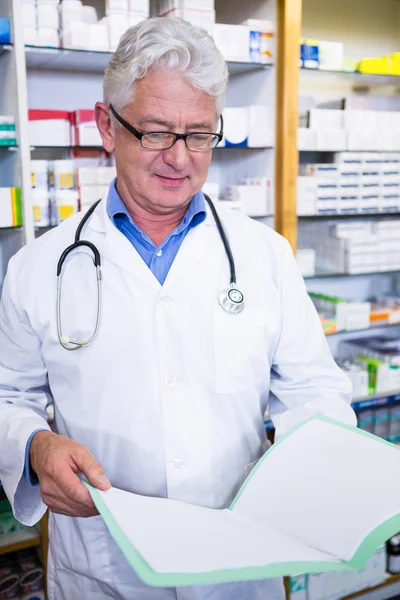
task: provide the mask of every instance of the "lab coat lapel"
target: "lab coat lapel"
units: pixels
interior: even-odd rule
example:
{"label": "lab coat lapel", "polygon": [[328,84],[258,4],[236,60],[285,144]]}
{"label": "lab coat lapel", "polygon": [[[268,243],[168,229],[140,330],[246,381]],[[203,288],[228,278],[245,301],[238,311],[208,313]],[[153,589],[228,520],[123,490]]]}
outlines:
{"label": "lab coat lapel", "polygon": [[178,282],[188,271],[192,271],[200,260],[209,253],[215,252],[215,245],[220,240],[219,236],[215,236],[216,226],[211,214],[208,209],[206,220],[202,223],[189,230],[174,260],[164,283],[164,288],[170,288]]}
{"label": "lab coat lapel", "polygon": [[[88,228],[103,234],[101,244],[105,258],[120,267],[133,274],[156,291],[160,291],[161,285],[130,242],[113,224],[107,214],[106,209],[107,197],[104,197],[98,208],[93,214],[88,224]],[[190,230],[187,234],[177,254],[168,274],[163,287],[170,288],[188,271],[194,269],[196,264],[207,254],[216,250],[216,244],[222,243],[218,235],[216,236],[216,226],[211,212],[207,208],[207,216],[205,221]]]}
{"label": "lab coat lapel", "polygon": [[99,243],[102,249],[100,252],[104,254],[104,258],[121,268],[133,274],[156,291],[159,291],[161,287],[159,282],[145,263],[137,251],[125,235],[118,230],[111,221],[106,212],[106,205],[107,197],[104,197],[98,208],[92,216],[88,226],[93,230],[102,234]]}

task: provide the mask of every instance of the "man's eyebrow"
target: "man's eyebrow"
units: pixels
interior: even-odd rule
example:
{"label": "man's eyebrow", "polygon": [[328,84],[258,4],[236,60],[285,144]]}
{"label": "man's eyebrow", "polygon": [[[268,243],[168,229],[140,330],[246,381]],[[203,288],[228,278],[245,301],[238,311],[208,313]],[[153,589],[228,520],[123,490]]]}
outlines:
{"label": "man's eyebrow", "polygon": [[[152,125],[164,127],[171,131],[174,131],[175,126],[172,122],[155,117],[149,116],[138,120],[137,123],[138,127],[145,125]],[[201,129],[204,131],[213,131],[213,127],[212,127],[210,122],[201,121],[192,123],[186,128],[188,132],[195,129],[199,130]]]}

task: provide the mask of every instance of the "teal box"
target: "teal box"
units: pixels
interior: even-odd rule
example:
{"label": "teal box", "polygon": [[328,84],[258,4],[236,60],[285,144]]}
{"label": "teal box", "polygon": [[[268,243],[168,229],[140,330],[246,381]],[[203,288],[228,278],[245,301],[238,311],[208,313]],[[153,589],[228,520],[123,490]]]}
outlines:
{"label": "teal box", "polygon": [[392,443],[396,443],[400,442],[400,403],[390,407],[389,418],[389,439]]}

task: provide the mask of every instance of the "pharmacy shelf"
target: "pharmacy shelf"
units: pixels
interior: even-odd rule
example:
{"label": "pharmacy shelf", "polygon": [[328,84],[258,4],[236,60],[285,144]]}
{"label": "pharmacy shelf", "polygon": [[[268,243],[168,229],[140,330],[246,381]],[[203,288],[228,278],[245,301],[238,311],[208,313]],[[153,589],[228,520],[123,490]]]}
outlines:
{"label": "pharmacy shelf", "polygon": [[0,536],[0,555],[2,555],[32,547],[39,546],[41,542],[41,539],[37,527],[33,527],[31,528],[25,528],[22,530],[16,531],[9,534]]}
{"label": "pharmacy shelf", "polygon": [[[26,63],[28,68],[32,69],[82,72],[103,73],[113,53],[107,52],[73,49],[66,49],[45,47],[25,46]],[[263,69],[268,70],[274,65],[256,63],[234,62],[227,62],[228,68],[231,75],[239,74],[251,71]]]}
{"label": "pharmacy shelf", "polygon": [[305,281],[306,280],[324,279],[335,278],[361,277],[371,276],[386,275],[395,275],[400,273],[400,269],[392,269],[394,270],[382,271],[367,272],[357,273],[342,273],[332,272],[316,271],[315,275],[309,276],[304,276]]}
{"label": "pharmacy shelf", "polygon": [[[31,151],[47,149],[46,150],[58,149],[63,150],[74,150],[72,151],[89,149],[102,150],[106,152],[103,146],[58,146],[51,145],[47,146],[31,146],[30,149]],[[258,147],[254,146],[251,147],[247,146],[218,146],[213,150],[218,151],[225,150],[223,151],[236,150],[254,151],[261,150],[271,150],[275,148],[272,146],[262,146]]]}
{"label": "pharmacy shelf", "polygon": [[[393,575],[387,574],[385,581],[377,586],[370,588],[363,589],[358,592],[345,597],[340,600],[352,600],[357,598],[368,597],[367,595],[380,590],[389,586],[400,583],[400,574]],[[396,594],[395,598],[399,598],[397,595],[399,592],[396,585],[396,590],[388,590],[388,593],[390,593],[390,599],[395,597],[391,594]],[[389,595],[384,597],[389,598]],[[381,598],[383,596],[378,596]]]}
{"label": "pharmacy shelf", "polygon": [[331,333],[326,333],[326,336],[336,336],[346,334],[354,334],[374,330],[390,329],[391,328],[400,327],[400,323],[385,323],[383,324],[371,325],[368,327],[358,329],[350,330],[343,330]]}
{"label": "pharmacy shelf", "polygon": [[[370,409],[382,407],[400,403],[400,390],[396,390],[387,393],[386,395],[378,394],[373,394],[365,397],[353,398],[352,405],[353,409],[357,412],[366,409]],[[266,419],[264,423],[266,430],[273,430],[274,428],[272,421],[270,419]]]}
{"label": "pharmacy shelf", "polygon": [[386,211],[384,212],[357,212],[324,214],[308,215],[298,215],[297,218],[302,221],[311,220],[330,220],[343,219],[358,218],[356,219],[370,218],[385,217],[383,218],[392,217],[400,217],[400,212],[396,211]]}
{"label": "pharmacy shelf", "polygon": [[347,79],[352,78],[358,82],[363,84],[382,85],[400,85],[400,75],[376,74],[366,74],[348,70],[336,70],[316,69],[301,67],[299,71],[303,74],[308,75],[337,77],[341,78],[343,77]]}
{"label": "pharmacy shelf", "polygon": [[[298,150],[301,154],[309,153],[328,154],[332,154],[344,152],[349,152],[366,153],[370,154],[371,153],[395,153],[399,154],[400,150],[387,149],[387,150],[382,149],[378,150],[374,149],[366,150],[367,149],[361,150],[351,150],[347,148],[343,148],[341,149],[329,149],[323,150],[315,149],[301,150],[303,149]],[[400,80],[399,83],[400,86]]]}
{"label": "pharmacy shelf", "polygon": [[89,150],[101,150],[105,151],[104,147],[102,146],[61,146],[49,145],[47,146],[31,146],[29,150],[33,151],[46,149],[44,150]]}
{"label": "pharmacy shelf", "polygon": [[12,51],[13,47],[11,44],[0,44],[0,56],[7,52],[8,52]]}
{"label": "pharmacy shelf", "polygon": [[354,410],[357,411],[370,408],[378,408],[384,406],[392,405],[400,402],[400,390],[395,390],[387,392],[384,396],[382,393],[378,394],[377,393],[364,397],[354,398],[352,404]]}

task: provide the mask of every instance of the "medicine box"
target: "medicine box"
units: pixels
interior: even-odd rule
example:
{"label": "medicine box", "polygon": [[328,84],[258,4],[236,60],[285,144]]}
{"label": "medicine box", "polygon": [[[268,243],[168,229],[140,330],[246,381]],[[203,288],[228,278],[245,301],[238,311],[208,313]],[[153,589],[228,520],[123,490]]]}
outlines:
{"label": "medicine box", "polygon": [[0,18],[0,43],[3,44],[11,44],[10,25],[9,19],[5,18]]}
{"label": "medicine box", "polygon": [[234,108],[225,108],[223,115],[224,119],[224,135],[225,145],[228,147],[248,147],[249,123],[249,113],[246,107],[236,107]]}
{"label": "medicine box", "polygon": [[221,24],[216,23],[214,27],[214,39],[217,46],[223,55],[226,61],[239,62],[250,62],[250,31],[249,27],[242,25]]}
{"label": "medicine box", "polygon": [[128,10],[132,13],[134,13],[139,14],[143,16],[143,18],[147,18],[149,16],[150,10],[150,1],[148,0],[129,0],[128,6]]}
{"label": "medicine box", "polygon": [[270,107],[266,106],[252,105],[247,106],[248,114],[248,147],[271,147],[274,143],[274,133],[270,115]]}
{"label": "medicine box", "polygon": [[14,188],[0,187],[0,227],[7,227],[22,226],[22,221],[21,192],[19,188]]}
{"label": "medicine box", "polygon": [[54,110],[45,110],[31,109],[28,111],[29,125],[29,142],[31,146],[60,146],[67,147],[71,145],[70,124],[70,114],[68,111]]}
{"label": "medicine box", "polygon": [[102,141],[95,119],[93,109],[81,109],[74,112],[72,116],[72,133],[73,145],[78,146],[87,146],[102,147]]}

